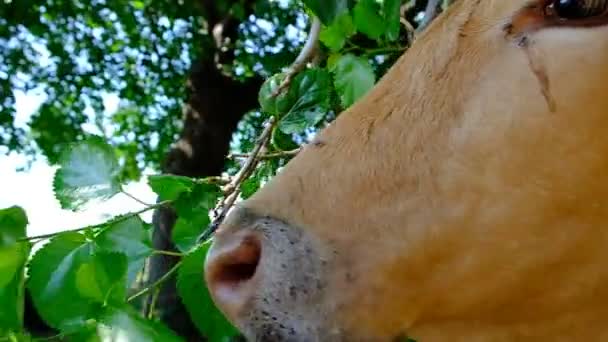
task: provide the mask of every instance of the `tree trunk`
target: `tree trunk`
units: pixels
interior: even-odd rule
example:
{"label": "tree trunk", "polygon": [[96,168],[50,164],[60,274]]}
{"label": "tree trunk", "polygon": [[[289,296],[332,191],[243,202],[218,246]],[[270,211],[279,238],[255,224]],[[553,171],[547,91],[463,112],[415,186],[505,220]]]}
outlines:
{"label": "tree trunk", "polygon": [[[194,177],[204,177],[221,175],[232,135],[243,115],[257,106],[257,93],[261,85],[261,80],[253,80],[246,83],[241,83],[221,74],[214,64],[207,61],[194,65],[189,82],[189,94],[188,103],[185,108],[185,119],[183,132],[179,140],[168,154],[163,170],[164,173]],[[190,319],[176,292],[175,277],[166,281],[159,295],[157,305],[161,313],[161,320],[176,332],[190,341],[198,341],[202,339]],[[171,240],[171,232],[176,219],[175,213],[169,208],[163,208],[155,211],[153,242],[155,248],[161,250],[176,250]],[[150,282],[160,278],[178,262],[179,258],[157,254],[150,260]]]}
{"label": "tree trunk", "polygon": [[[237,81],[224,74],[218,69],[217,64],[230,64],[234,58],[233,51],[220,49],[223,39],[227,37],[235,42],[238,32],[238,20],[230,16],[223,18],[218,14],[215,1],[206,0],[201,2],[210,28],[221,27],[220,33],[215,35],[215,51],[205,51],[204,55],[209,57],[201,59],[193,64],[188,84],[188,96],[184,111],[184,127],[180,138],[168,154],[162,169],[163,173],[201,178],[220,175],[223,169],[232,135],[244,114],[257,107],[257,93],[262,84],[262,79],[253,79],[245,83]],[[175,276],[166,282],[160,292],[157,305],[160,312],[161,320],[177,333],[189,341],[199,341],[204,340],[190,319],[189,315],[177,294]],[[155,248],[161,250],[176,250],[171,238],[171,234],[176,218],[174,211],[166,207],[155,211],[153,222],[154,226],[153,243]],[[150,283],[160,278],[178,262],[179,258],[162,255],[156,255],[150,259]],[[246,1],[247,16],[252,13],[254,1]]]}

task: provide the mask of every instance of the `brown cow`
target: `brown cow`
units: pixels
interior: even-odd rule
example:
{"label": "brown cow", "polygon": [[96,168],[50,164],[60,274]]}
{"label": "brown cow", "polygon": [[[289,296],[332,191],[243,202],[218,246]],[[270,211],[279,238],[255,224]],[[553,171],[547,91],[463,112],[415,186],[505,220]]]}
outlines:
{"label": "brown cow", "polygon": [[608,70],[608,0],[460,0],[431,26],[366,97],[344,113],[262,190],[234,210],[217,235],[206,265],[206,274],[215,302],[251,341],[395,341],[407,336],[421,342],[444,341],[608,341]]}

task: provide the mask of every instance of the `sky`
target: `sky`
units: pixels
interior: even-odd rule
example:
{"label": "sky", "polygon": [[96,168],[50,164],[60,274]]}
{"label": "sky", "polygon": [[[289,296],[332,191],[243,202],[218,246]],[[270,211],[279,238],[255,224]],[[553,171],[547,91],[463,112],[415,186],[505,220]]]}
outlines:
{"label": "sky", "polygon": [[[62,209],[53,194],[52,181],[56,167],[49,166],[44,159],[37,160],[28,171],[20,172],[15,171],[19,167],[25,165],[25,157],[14,153],[8,156],[0,155],[0,209],[17,205],[22,207],[27,213],[29,222],[27,229],[28,236],[33,236],[80,228],[85,226],[104,222],[109,217],[142,209],[143,205],[122,194],[102,203],[92,203],[83,210],[78,212],[74,212]],[[15,92],[16,102],[16,124],[24,125],[32,114],[36,112],[45,97],[40,91],[34,90],[29,93]],[[140,182],[128,184],[124,189],[139,199],[147,203],[152,203],[156,202],[156,197],[147,185],[145,176]],[[115,111],[118,107],[118,98],[109,95],[105,100],[105,107],[107,112]],[[151,222],[151,211],[141,216],[146,221]]]}

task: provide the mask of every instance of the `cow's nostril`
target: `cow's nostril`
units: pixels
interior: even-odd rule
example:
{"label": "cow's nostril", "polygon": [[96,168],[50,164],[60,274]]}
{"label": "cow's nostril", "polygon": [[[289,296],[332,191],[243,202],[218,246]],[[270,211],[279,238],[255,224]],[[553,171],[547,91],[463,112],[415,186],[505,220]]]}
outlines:
{"label": "cow's nostril", "polygon": [[246,239],[233,251],[228,251],[228,253],[220,258],[218,268],[216,271],[215,277],[216,285],[231,286],[237,286],[239,283],[247,281],[253,277],[257,268],[261,252],[260,247],[258,242],[251,239]]}
{"label": "cow's nostril", "polygon": [[236,318],[243,307],[253,295],[255,289],[252,283],[257,271],[262,251],[259,239],[253,235],[236,234],[232,236],[226,236],[216,240],[207,257],[205,271],[207,283],[212,296],[217,306],[230,318]]}

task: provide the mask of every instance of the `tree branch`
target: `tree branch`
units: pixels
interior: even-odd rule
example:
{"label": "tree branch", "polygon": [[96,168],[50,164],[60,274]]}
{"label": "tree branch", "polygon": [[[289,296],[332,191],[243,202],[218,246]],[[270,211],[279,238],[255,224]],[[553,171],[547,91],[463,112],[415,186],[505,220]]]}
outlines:
{"label": "tree branch", "polygon": [[[232,207],[236,201],[240,193],[240,186],[253,172],[261,160],[270,155],[259,155],[268,141],[273,130],[277,122],[274,117],[271,117],[266,127],[258,139],[251,153],[242,157],[247,158],[243,166],[231,183],[224,188],[225,196],[218,206],[214,211],[219,213],[208,228],[203,233],[199,238],[199,243],[204,242],[212,236],[224,220],[228,212]],[[277,96],[284,90],[289,87],[291,81],[295,75],[305,68],[307,63],[314,58],[317,51],[321,26],[321,22],[317,17],[313,17],[310,31],[306,42],[299,55],[289,68],[286,77],[273,93],[272,96]]]}
{"label": "tree branch", "polygon": [[160,250],[155,250],[154,249],[153,254],[160,255],[164,255],[178,257],[183,257],[184,255],[183,253],[170,251]]}
{"label": "tree branch", "polygon": [[316,17],[314,17],[308,37],[307,41],[296,59],[289,68],[285,78],[281,84],[276,89],[271,96],[275,97],[288,88],[294,76],[296,75],[305,68],[307,63],[314,58],[318,48],[319,37],[321,29],[321,21]]}
{"label": "tree branch", "polygon": [[171,203],[171,201],[165,201],[155,204],[151,205],[138,211],[130,213],[120,216],[118,216],[111,220],[103,223],[75,229],[71,230],[67,230],[58,232],[22,238],[18,240],[19,242],[35,240],[47,239],[52,238],[62,233],[69,232],[79,232],[90,229],[101,228],[105,226],[121,222],[144,213],[148,211],[156,209]]}
{"label": "tree branch", "polygon": [[240,192],[240,184],[250,176],[257,166],[260,160],[259,156],[269,139],[272,132],[276,124],[275,118],[271,117],[261,135],[260,135],[254,148],[238,173],[233,179],[231,183],[226,186],[224,190],[226,196],[214,211],[220,212],[209,227],[199,238],[199,242],[203,242],[210,238],[225,218],[228,212],[232,207],[236,201]]}
{"label": "tree branch", "polygon": [[[279,158],[292,157],[298,154],[301,150],[301,148],[297,148],[297,149],[286,151],[273,152],[271,153],[259,154],[257,158],[260,160],[266,160]],[[233,159],[237,159],[250,158],[252,154],[232,154],[228,156],[228,158]]]}
{"label": "tree branch", "polygon": [[213,184],[223,186],[228,184],[230,183],[230,179],[225,177],[217,176],[210,176],[212,177],[207,177],[198,179],[198,183]]}
{"label": "tree branch", "polygon": [[156,281],[147,287],[141,290],[127,299],[127,302],[130,302],[137,298],[146,294],[152,290],[158,287],[164,283],[167,280],[178,270],[181,265],[181,261],[172,266],[174,267],[166,273],[160,278]]}
{"label": "tree branch", "polygon": [[154,311],[157,303],[160,292],[160,289],[157,288],[156,291],[154,291],[152,298],[149,305],[148,312],[145,316],[149,319],[153,319],[154,315]]}
{"label": "tree branch", "polygon": [[139,199],[133,195],[129,193],[123,189],[122,188],[121,193],[135,201],[145,206],[151,206],[151,204],[145,202]]}
{"label": "tree branch", "polygon": [[438,13],[438,7],[440,3],[441,0],[429,0],[427,4],[426,8],[424,12],[425,14],[422,22],[417,29],[416,32],[419,33],[426,29],[429,24],[434,20]]}

